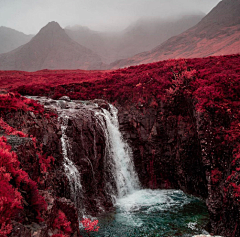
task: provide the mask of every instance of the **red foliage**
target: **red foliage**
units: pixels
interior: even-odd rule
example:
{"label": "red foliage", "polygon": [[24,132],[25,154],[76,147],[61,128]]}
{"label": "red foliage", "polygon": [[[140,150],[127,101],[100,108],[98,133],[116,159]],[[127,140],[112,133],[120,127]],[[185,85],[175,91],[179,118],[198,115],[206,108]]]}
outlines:
{"label": "red foliage", "polygon": [[217,169],[215,169],[211,171],[211,178],[212,184],[217,184],[220,180],[222,176],[222,173]]}
{"label": "red foliage", "polygon": [[48,169],[50,169],[55,160],[54,157],[50,156],[49,155],[46,159],[46,154],[42,155],[41,153],[37,153],[39,160],[39,162],[42,174],[45,174],[46,173]]}
{"label": "red foliage", "polygon": [[0,111],[6,112],[7,111],[16,111],[20,110],[25,111],[31,111],[35,113],[36,114],[45,112],[43,106],[38,103],[35,101],[21,96],[17,93],[9,93],[7,94],[0,94]]}
{"label": "red foliage", "polygon": [[52,228],[53,226],[53,228],[58,230],[58,231],[59,236],[69,236],[72,232],[71,224],[67,219],[64,213],[60,210],[58,210],[58,215],[54,220]]}
{"label": "red foliage", "polygon": [[81,220],[81,222],[84,228],[87,232],[91,232],[92,231],[96,232],[98,231],[100,227],[96,225],[98,225],[98,220],[91,221],[91,219],[87,218],[83,218],[85,219]]}
{"label": "red foliage", "polygon": [[[30,206],[36,213],[36,220],[42,221],[41,215],[42,211],[46,210],[46,203],[43,197],[39,193],[38,188],[36,183],[30,179],[27,173],[20,168],[20,162],[18,161],[16,153],[11,151],[11,146],[7,144],[7,139],[4,137],[0,137],[0,187],[1,213],[1,224],[5,223],[9,223],[23,207],[22,204],[22,200],[23,198],[28,202]],[[26,195],[22,196],[22,194],[20,190],[25,191]]]}
{"label": "red foliage", "polygon": [[27,135],[21,131],[18,131],[3,121],[3,120],[0,116],[0,129],[3,129],[7,135],[16,135],[22,137],[27,137]]}
{"label": "red foliage", "polygon": [[[29,99],[22,96],[16,92],[15,93],[11,92],[10,93],[4,94],[0,94],[0,117],[3,117],[6,113],[11,112],[19,111],[28,112],[32,112],[35,114],[41,114],[43,115],[47,118],[53,117],[57,117],[57,115],[52,112],[46,113],[48,112],[44,112],[44,107],[35,100]],[[24,133],[18,132],[19,137],[20,136],[24,136]],[[0,126],[1,128],[1,123]]]}
{"label": "red foliage", "polygon": [[21,194],[18,191],[18,190],[9,183],[12,179],[12,175],[11,171],[12,167],[16,162],[16,158],[15,153],[11,152],[10,151],[10,147],[6,144],[6,140],[4,137],[0,137],[0,234],[1,236],[5,236],[10,233],[12,228],[11,221],[19,212],[23,207],[21,202],[22,200]]}

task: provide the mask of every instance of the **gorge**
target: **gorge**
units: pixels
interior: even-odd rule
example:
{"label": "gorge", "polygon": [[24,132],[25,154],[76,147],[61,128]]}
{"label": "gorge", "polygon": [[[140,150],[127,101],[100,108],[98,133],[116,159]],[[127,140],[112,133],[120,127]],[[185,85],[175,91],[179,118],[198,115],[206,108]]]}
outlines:
{"label": "gorge", "polygon": [[[239,236],[239,230],[239,133],[239,75],[239,55],[212,57],[202,59],[172,60],[107,72],[89,72],[84,80],[84,72],[65,71],[57,72],[42,71],[34,73],[24,73],[25,85],[19,85],[18,80],[22,72],[1,73],[1,80],[10,81],[11,88],[3,88],[1,96],[1,119],[14,129],[9,135],[6,129],[1,133],[8,138],[8,142],[16,153],[23,169],[38,186],[39,192],[47,201],[47,211],[42,208],[39,212],[45,220],[37,224],[37,214],[29,207],[35,207],[22,188],[17,189],[24,199],[24,209],[21,213],[23,224],[14,216],[12,233],[8,236],[30,236],[35,233],[41,236],[50,236],[58,234],[69,236],[79,236],[77,205],[88,215],[97,216],[100,221],[105,221],[103,213],[114,213],[114,200],[126,193],[130,195],[116,200],[117,216],[124,219],[121,215],[130,208],[143,205],[149,211],[146,199],[153,200],[155,196],[158,201],[150,203],[154,209],[160,209],[165,200],[178,199],[182,203],[193,203],[199,200],[188,196],[189,194],[206,201],[210,223],[208,227],[209,233],[225,236]],[[119,170],[122,164],[111,163],[122,151],[112,150],[116,142],[120,150],[128,151],[124,156],[131,157],[142,188],[139,191],[137,178],[130,178],[136,182],[126,184],[126,176],[135,177],[133,168],[119,172],[125,176],[115,176],[113,170]],[[80,173],[80,187],[71,187],[65,170],[70,167],[70,174],[78,179],[78,175],[73,175],[74,168],[67,158],[68,156]],[[45,109],[31,100],[17,94],[52,97],[44,102]],[[57,214],[63,212],[71,228],[71,232],[56,224]],[[119,122],[119,129],[132,152],[117,139],[116,116]],[[44,79],[46,73],[50,77],[55,74],[57,83],[53,86]],[[73,190],[81,190],[80,199],[75,201],[71,195]],[[132,217],[136,223],[139,218],[137,213],[128,213],[124,217]],[[63,83],[71,72],[72,81]],[[75,76],[83,77],[77,83],[73,81]],[[205,206],[200,202],[197,208],[203,210]],[[109,131],[109,127],[116,129],[112,135]],[[30,136],[19,136],[20,132]],[[174,205],[179,211],[182,206]],[[59,112],[59,108],[69,113]],[[71,98],[60,99],[67,95]],[[16,186],[13,176],[12,185]],[[48,169],[42,169],[43,163]],[[141,195],[147,198],[141,201]],[[119,111],[117,116],[114,107]],[[50,156],[54,157],[54,165],[52,160]]]}
{"label": "gorge", "polygon": [[[78,212],[79,219],[90,214],[88,207],[96,211],[91,215],[101,214],[99,217],[101,229],[92,236],[119,236],[121,231],[121,236],[160,236],[175,235],[177,233],[182,233],[186,236],[192,236],[191,234],[207,233],[204,229],[208,219],[207,210],[201,201],[176,190],[164,190],[142,189],[132,160],[132,152],[129,146],[123,139],[119,128],[117,110],[115,107],[102,100],[88,101],[71,101],[68,97],[64,96],[57,101],[40,97],[33,98],[40,102],[48,109],[56,109],[60,120],[62,134],[61,141],[64,160],[63,164],[65,173],[68,178],[68,186],[70,186],[70,198],[73,202]],[[81,171],[87,168],[84,166],[76,166],[71,160],[74,154],[78,152],[79,146],[72,149],[76,139],[80,139],[80,144],[84,144],[86,133],[86,128],[81,128],[77,127],[79,133],[73,137],[66,131],[70,130],[69,125],[69,119],[75,124],[88,123],[89,118],[95,126],[91,131],[93,145],[92,152],[94,157],[88,157],[90,147],[86,146],[81,148],[85,155],[82,154],[74,159],[77,164],[83,159],[87,159],[89,163],[88,170],[88,176],[94,177],[91,183],[92,187],[97,186],[97,180],[95,174],[99,168],[96,171],[96,161],[102,162],[102,177],[104,181],[103,191],[105,197],[111,198],[110,200],[113,207],[112,211],[104,213],[104,204],[101,204],[101,198],[93,194],[91,202],[86,205],[85,201],[89,198],[84,191],[89,186],[89,182],[81,183]],[[104,141],[105,147],[101,153],[103,154],[102,161],[97,159],[97,139],[98,133],[102,133]],[[177,216],[177,222],[172,223],[175,217]],[[96,206],[91,205],[94,201]],[[67,136],[71,136],[70,140]]]}

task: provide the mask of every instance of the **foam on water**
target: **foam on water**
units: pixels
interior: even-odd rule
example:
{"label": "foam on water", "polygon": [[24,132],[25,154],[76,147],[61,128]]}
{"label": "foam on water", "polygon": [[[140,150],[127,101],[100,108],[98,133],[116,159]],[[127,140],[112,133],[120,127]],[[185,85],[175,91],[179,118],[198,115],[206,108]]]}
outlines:
{"label": "foam on water", "polygon": [[117,189],[117,193],[114,193],[113,188],[110,188],[111,195],[114,196],[114,199],[123,197],[128,194],[132,193],[136,190],[140,189],[140,183],[137,176],[133,162],[132,153],[131,149],[128,145],[124,140],[120,131],[119,128],[117,113],[117,109],[113,106],[109,104],[110,111],[102,108],[100,110],[98,109],[92,110],[98,123],[104,132],[105,136],[106,146],[106,154],[107,158],[106,158],[105,162],[108,163],[115,181]]}
{"label": "foam on water", "polygon": [[[93,234],[93,236],[120,236],[124,237],[137,236],[180,236],[191,236],[198,233],[207,234],[203,229],[204,220],[207,216],[206,206],[199,199],[188,196],[181,191],[177,190],[159,190],[141,189],[137,174],[134,166],[131,149],[124,140],[120,131],[118,122],[117,109],[113,106],[109,104],[109,110],[105,109],[93,104],[86,106],[87,109],[93,112],[96,121],[104,133],[106,146],[105,153],[105,167],[111,172],[116,184],[117,193],[109,181],[110,187],[106,186],[113,199],[116,208],[115,212],[98,218],[100,222],[100,228],[99,232]],[[74,116],[78,114],[78,109],[83,107],[74,102],[68,102],[67,109],[61,108],[60,104],[54,105],[58,112],[61,123],[62,135],[61,141],[64,160],[63,166],[70,185],[71,193],[71,197],[78,209],[84,211],[80,214],[88,217],[81,203],[82,197],[81,175],[74,162],[70,160],[69,154],[73,152],[69,143],[66,133],[68,124],[69,116]],[[42,101],[48,101],[53,102],[53,100],[43,98]],[[94,141],[94,156],[96,156],[95,150],[96,146]]]}
{"label": "foam on water", "polygon": [[181,207],[186,204],[190,202],[190,199],[185,196],[182,191],[174,190],[161,190],[141,189],[143,190],[138,190],[133,193],[126,196],[122,198],[117,199],[116,205],[120,212],[122,217],[117,217],[117,220],[127,225],[140,226],[144,223],[137,217],[135,217],[135,213],[140,212],[146,214],[156,213],[160,211],[164,211],[170,209],[174,210],[177,207]]}
{"label": "foam on water", "polygon": [[195,234],[207,234],[207,232],[203,229],[207,222],[207,218],[208,218],[206,206],[202,201],[195,197],[189,196],[178,190],[159,190],[141,189],[143,190],[138,190],[121,198],[118,198],[116,204],[116,211],[108,214],[104,216],[98,217],[100,229],[98,233],[94,233],[93,236],[100,237],[114,236],[128,237],[143,236],[141,237],[172,236],[180,236],[189,237]]}

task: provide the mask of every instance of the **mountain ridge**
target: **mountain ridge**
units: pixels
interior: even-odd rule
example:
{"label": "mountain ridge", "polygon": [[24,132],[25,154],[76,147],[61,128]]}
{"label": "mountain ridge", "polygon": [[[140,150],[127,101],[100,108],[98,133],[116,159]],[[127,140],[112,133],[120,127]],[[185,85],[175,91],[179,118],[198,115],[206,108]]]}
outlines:
{"label": "mountain ridge", "polygon": [[38,34],[32,38],[32,40],[26,44],[8,53],[2,54],[0,56],[0,70],[13,70],[34,71],[44,69],[93,69],[100,68],[102,64],[100,57],[96,54],[87,48],[80,45],[76,42],[69,38],[65,31],[60,26],[57,22],[50,22],[40,30]]}
{"label": "mountain ridge", "polygon": [[189,58],[213,56],[228,54],[235,54],[240,52],[240,15],[236,13],[240,12],[240,0],[223,0],[204,17],[197,25],[178,35],[167,40],[153,49],[136,55],[132,57],[116,61],[110,65],[110,68],[117,68],[146,63],[175,58]]}
{"label": "mountain ridge", "polygon": [[200,14],[196,15],[188,15],[171,19],[150,18],[146,18],[140,19],[127,27],[123,30],[118,32],[104,32],[94,31],[86,27],[80,26],[66,27],[65,30],[69,37],[80,44],[92,50],[98,54],[102,59],[104,63],[108,64],[120,59],[129,57],[133,56],[138,53],[152,49],[169,38],[182,32],[183,32],[193,26],[197,23],[202,19],[204,15]]}
{"label": "mountain ridge", "polygon": [[22,45],[26,44],[27,43],[32,39],[33,35],[29,35],[25,34],[24,33],[8,27],[2,26],[0,28],[0,54],[9,52],[17,48]]}

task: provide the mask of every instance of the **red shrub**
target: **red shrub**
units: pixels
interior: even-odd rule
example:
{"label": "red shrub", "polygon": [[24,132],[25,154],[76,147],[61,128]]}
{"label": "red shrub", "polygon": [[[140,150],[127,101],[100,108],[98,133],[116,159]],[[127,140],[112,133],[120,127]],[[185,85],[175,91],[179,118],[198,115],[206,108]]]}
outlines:
{"label": "red shrub", "polygon": [[84,228],[87,232],[91,232],[92,231],[96,232],[98,231],[100,227],[96,225],[98,225],[98,220],[90,221],[92,220],[88,218],[84,218],[81,222]]}
{"label": "red shrub", "polygon": [[[2,196],[4,200],[8,203],[12,201],[13,202],[12,207],[15,211],[10,211],[12,215],[22,208],[21,203],[22,198],[20,192],[19,194],[18,189],[24,190],[26,194],[24,197],[27,201],[31,207],[36,213],[36,218],[40,221],[42,221],[41,215],[42,211],[46,210],[47,205],[43,197],[39,193],[37,185],[34,181],[31,180],[26,172],[20,169],[20,163],[17,158],[16,152],[11,152],[11,146],[6,143],[7,141],[5,137],[0,137],[0,177],[2,181],[1,184],[2,185],[1,190],[5,191],[0,194],[14,197],[14,199],[6,199],[6,197]],[[14,185],[11,190],[10,180]],[[4,214],[3,212],[3,219],[6,213],[6,218],[8,218],[7,212]]]}
{"label": "red shrub", "polygon": [[10,93],[6,94],[0,94],[0,111],[15,111],[19,110],[26,111],[31,111],[37,114],[38,113],[43,113],[44,109],[42,105],[38,104],[36,101],[23,97],[18,94]]}
{"label": "red shrub", "polygon": [[49,168],[50,170],[51,165],[54,164],[55,159],[53,158],[55,157],[49,156],[46,158],[46,154],[42,155],[41,153],[37,153],[39,160],[40,167],[41,169],[41,173],[44,174],[46,173]]}
{"label": "red shrub", "polygon": [[14,187],[9,183],[12,179],[12,170],[14,165],[17,164],[15,153],[11,152],[10,151],[10,147],[6,144],[6,140],[4,137],[0,137],[0,236],[5,236],[10,233],[12,228],[11,221],[11,220],[15,218],[19,211],[23,209],[21,201],[22,201],[22,199],[21,195],[15,187]]}
{"label": "red shrub", "polygon": [[68,221],[64,213],[60,210],[58,210],[58,215],[54,220],[52,228],[53,226],[53,228],[58,230],[59,232],[59,234],[66,234],[68,237],[72,232],[71,223]]}
{"label": "red shrub", "polygon": [[21,131],[17,131],[17,130],[7,124],[7,122],[6,124],[0,116],[0,129],[3,129],[7,135],[16,135],[22,137],[27,137],[27,135]]}
{"label": "red shrub", "polygon": [[211,171],[211,178],[212,184],[217,184],[220,180],[222,176],[222,173],[217,169],[215,169]]}

